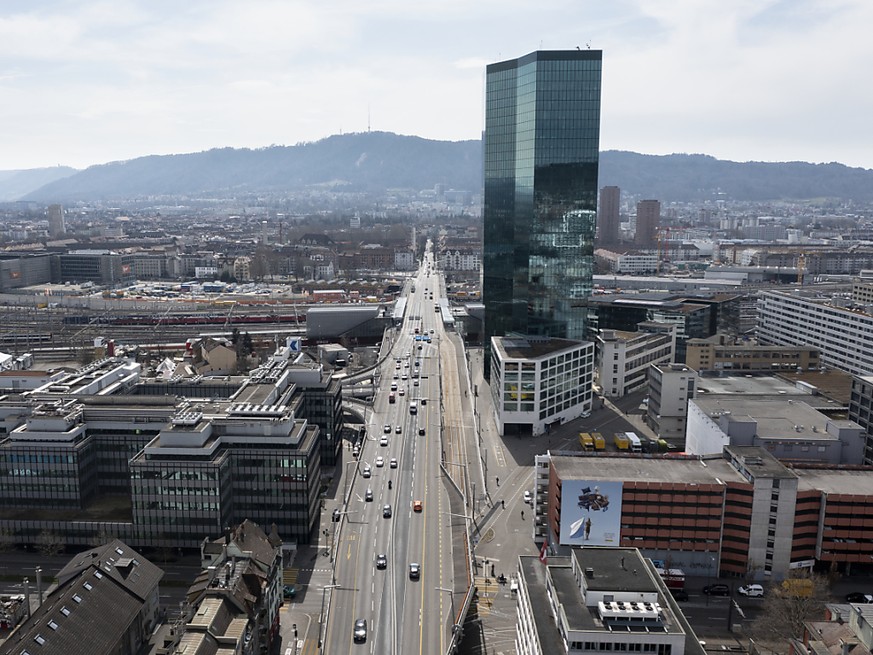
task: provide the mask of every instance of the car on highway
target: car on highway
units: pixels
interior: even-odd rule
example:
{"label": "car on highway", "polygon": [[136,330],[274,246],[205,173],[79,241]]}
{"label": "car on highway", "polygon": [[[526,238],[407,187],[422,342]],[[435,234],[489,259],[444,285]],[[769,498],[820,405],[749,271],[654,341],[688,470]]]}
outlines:
{"label": "car on highway", "polygon": [[523,496],[524,502],[529,504],[532,500],[532,495],[530,491],[529,490],[525,490]]}
{"label": "car on highway", "polygon": [[386,433],[390,433],[391,431],[391,427],[389,424],[385,424],[383,427],[383,432]]}
{"label": "car on highway", "polygon": [[417,377],[415,380],[414,378],[413,385],[414,387],[418,387],[419,385],[419,380]]}
{"label": "car on highway", "polygon": [[382,436],[380,440],[380,446],[381,446],[385,447],[389,445],[388,437],[386,436]]}
{"label": "car on highway", "polygon": [[383,467],[384,463],[384,459],[381,455],[376,457],[375,463],[376,467]]}
{"label": "car on highway", "polygon": [[401,388],[398,393],[399,393],[400,396],[405,396],[405,389]]}
{"label": "car on highway", "polygon": [[366,619],[360,618],[355,621],[354,625],[353,636],[355,642],[361,643],[366,641],[367,637],[367,623]]}
{"label": "car on highway", "polygon": [[368,488],[365,493],[365,499],[364,497],[365,502],[372,502],[373,498],[373,490]]}
{"label": "car on highway", "polygon": [[399,378],[398,374],[394,374],[392,379],[394,380],[398,380]]}
{"label": "car on highway", "polygon": [[332,521],[335,522],[339,522],[341,517],[341,513],[338,507],[333,510],[332,517]]}
{"label": "car on highway", "polygon": [[371,476],[371,468],[368,463],[362,468],[361,473],[362,477],[366,478],[370,478]]}
{"label": "car on highway", "polygon": [[730,588],[725,584],[712,584],[704,586],[702,590],[704,594],[712,596],[724,596],[722,597],[730,596]]}
{"label": "car on highway", "polygon": [[409,563],[409,578],[413,580],[419,579],[421,574],[421,565],[418,563]]}
{"label": "car on highway", "polygon": [[391,458],[389,464],[390,468],[395,469],[397,468],[398,464],[397,459],[395,458]]}
{"label": "car on highway", "polygon": [[383,570],[387,568],[387,554],[379,554],[376,558],[376,569]]}
{"label": "car on highway", "polygon": [[408,380],[408,376],[405,372],[401,377],[401,380],[405,381]]}
{"label": "car on highway", "polygon": [[750,584],[748,585],[744,585],[739,587],[737,591],[740,595],[752,598],[760,597],[764,597],[764,590],[761,584]]}
{"label": "car on highway", "polygon": [[358,458],[360,454],[360,444],[356,442],[353,448],[353,456],[354,458]]}
{"label": "car on highway", "polygon": [[390,389],[391,392],[397,391],[397,385],[396,383],[392,383]]}
{"label": "car on highway", "polygon": [[423,501],[419,500],[414,500],[413,503],[413,511],[417,512],[421,512],[423,508]]}
{"label": "car on highway", "polygon": [[397,434],[401,434],[402,432],[402,426],[398,425],[395,428],[395,433]]}
{"label": "car on highway", "polygon": [[392,508],[390,504],[387,504],[383,506],[383,518],[391,518],[392,514]]}
{"label": "car on highway", "polygon": [[845,598],[848,603],[859,604],[866,604],[873,603],[873,595],[868,594],[861,592],[854,592],[847,594]]}
{"label": "car on highway", "polygon": [[418,431],[419,436],[423,436],[427,433],[426,432],[424,427],[420,427]]}
{"label": "car on highway", "polygon": [[406,351],[404,354],[404,357],[409,358],[411,356],[411,352],[410,351]]}

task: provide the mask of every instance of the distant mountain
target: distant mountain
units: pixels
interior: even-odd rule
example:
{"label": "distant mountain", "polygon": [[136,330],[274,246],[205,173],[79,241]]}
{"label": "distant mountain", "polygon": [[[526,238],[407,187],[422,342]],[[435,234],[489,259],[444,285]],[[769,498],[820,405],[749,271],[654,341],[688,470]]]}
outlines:
{"label": "distant mountain", "polygon": [[802,162],[770,163],[760,162],[732,162],[698,154],[645,155],[623,151],[607,151],[600,154],[600,184],[620,186],[622,190],[647,198],[671,201],[689,201],[721,198],[740,201],[801,200],[832,198],[846,201],[873,202],[873,170],[848,167],[840,163],[813,164]]}
{"label": "distant mountain", "polygon": [[[480,141],[445,142],[380,132],[332,136],[316,142],[251,150],[225,148],[190,154],[145,157],[96,166],[31,188],[18,197],[43,202],[114,200],[159,196],[233,196],[247,193],[290,192],[319,187],[380,194],[391,188],[429,189],[439,182],[449,188],[479,191],[482,183],[482,150]],[[621,151],[601,152],[599,186],[616,185],[628,194],[670,202],[721,198],[744,201],[829,198],[867,203],[873,201],[873,170],[850,168],[841,164],[733,162],[697,154],[646,155]]]}
{"label": "distant mountain", "polygon": [[381,132],[373,132],[329,137],[320,141],[292,146],[276,146],[255,150],[226,148],[191,154],[146,157],[90,167],[70,178],[48,184],[26,197],[38,201],[104,200],[148,196],[217,194],[226,196],[252,192],[289,191],[318,186],[326,186],[354,191],[382,192],[386,189],[403,187],[417,189],[431,188],[440,182],[449,188],[475,190],[481,186],[481,143],[477,141],[445,142]]}
{"label": "distant mountain", "polygon": [[70,167],[58,166],[56,167],[20,170],[0,171],[0,201],[4,202],[15,201],[40,188],[54,181],[68,177],[79,171]]}

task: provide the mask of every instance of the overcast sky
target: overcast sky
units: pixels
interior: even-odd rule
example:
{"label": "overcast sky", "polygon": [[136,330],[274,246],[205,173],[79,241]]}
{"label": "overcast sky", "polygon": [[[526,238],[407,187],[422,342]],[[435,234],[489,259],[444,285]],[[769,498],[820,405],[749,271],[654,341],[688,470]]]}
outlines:
{"label": "overcast sky", "polygon": [[379,130],[443,140],[479,139],[483,123],[484,65],[542,49],[603,49],[602,147],[655,154],[703,153],[730,160],[838,162],[873,169],[873,37],[872,0],[16,0],[2,0],[0,7],[0,171],[62,164],[78,167],[152,154],[192,152],[217,147],[256,147],[312,141],[337,133]]}

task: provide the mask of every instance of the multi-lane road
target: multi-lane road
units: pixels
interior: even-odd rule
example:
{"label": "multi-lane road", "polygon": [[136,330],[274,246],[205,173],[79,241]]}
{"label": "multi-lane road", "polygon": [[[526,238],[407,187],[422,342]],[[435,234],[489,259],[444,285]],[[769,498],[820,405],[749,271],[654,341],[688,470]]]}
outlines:
{"label": "multi-lane road", "polygon": [[[442,450],[440,436],[441,418],[440,343],[444,336],[441,314],[433,308],[441,296],[429,248],[421,268],[407,290],[408,302],[404,321],[382,368],[373,412],[369,416],[366,440],[359,455],[345,506],[336,525],[335,570],[323,647],[324,653],[363,652],[383,654],[444,653],[454,624],[452,560],[449,505],[439,467]],[[366,639],[355,639],[355,622],[361,618],[367,621]],[[385,555],[386,568],[377,567],[378,556]],[[431,342],[415,340],[416,331]],[[384,508],[389,505],[390,518]]]}

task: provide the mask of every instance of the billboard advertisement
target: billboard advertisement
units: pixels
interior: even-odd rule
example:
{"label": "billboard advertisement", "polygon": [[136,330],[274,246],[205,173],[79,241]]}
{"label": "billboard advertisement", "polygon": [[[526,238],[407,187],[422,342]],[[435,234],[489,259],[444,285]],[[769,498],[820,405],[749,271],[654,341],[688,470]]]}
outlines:
{"label": "billboard advertisement", "polygon": [[560,544],[567,545],[620,546],[621,509],[623,483],[619,481],[603,481],[565,480],[561,486],[562,498]]}

